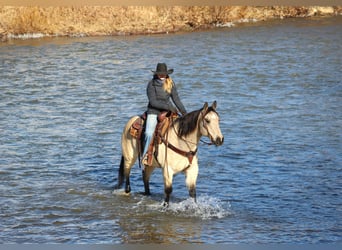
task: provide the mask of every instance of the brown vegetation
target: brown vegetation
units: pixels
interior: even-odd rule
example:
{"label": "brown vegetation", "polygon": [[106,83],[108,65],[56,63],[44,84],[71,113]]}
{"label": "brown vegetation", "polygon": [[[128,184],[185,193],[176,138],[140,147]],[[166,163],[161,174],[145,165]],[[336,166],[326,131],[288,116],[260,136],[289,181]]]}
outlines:
{"label": "brown vegetation", "polygon": [[252,20],[257,21],[277,18],[300,17],[305,17],[317,15],[338,15],[342,13],[342,7],[282,7],[278,6],[274,7],[270,6],[266,7],[230,6],[154,6],[128,6],[124,7],[116,6],[88,6],[66,7],[28,7],[4,6],[0,8],[0,38],[4,39],[11,38],[19,38],[29,34],[38,34],[42,36],[89,36],[112,35],[149,34],[164,33],[182,31],[189,31],[201,28],[205,28],[219,26],[223,26],[228,23]]}

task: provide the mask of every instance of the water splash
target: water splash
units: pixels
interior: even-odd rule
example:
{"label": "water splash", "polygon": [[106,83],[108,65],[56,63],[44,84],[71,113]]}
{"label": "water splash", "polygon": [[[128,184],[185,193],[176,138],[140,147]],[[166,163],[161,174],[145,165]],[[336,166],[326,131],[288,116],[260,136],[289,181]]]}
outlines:
{"label": "water splash", "polygon": [[223,218],[232,214],[232,212],[230,209],[230,202],[223,202],[216,198],[205,195],[197,198],[196,204],[193,199],[189,198],[180,202],[174,202],[170,203],[169,207],[163,210],[167,212],[171,213],[175,215],[179,215],[188,217],[199,218],[206,220],[216,218]]}
{"label": "water splash", "polygon": [[164,207],[164,201],[160,201],[164,197],[159,195],[146,196],[136,193],[127,194],[122,190],[115,190],[111,193],[118,197],[129,197],[131,198],[125,201],[126,202],[130,203],[132,210],[139,214],[153,214],[161,212],[167,214],[171,214],[178,217],[197,218],[201,219],[206,220],[217,218],[223,218],[233,214],[229,201],[223,201],[217,198],[208,195],[204,195],[197,197],[197,203],[191,198],[184,200],[177,199],[174,197],[170,202],[168,207]]}

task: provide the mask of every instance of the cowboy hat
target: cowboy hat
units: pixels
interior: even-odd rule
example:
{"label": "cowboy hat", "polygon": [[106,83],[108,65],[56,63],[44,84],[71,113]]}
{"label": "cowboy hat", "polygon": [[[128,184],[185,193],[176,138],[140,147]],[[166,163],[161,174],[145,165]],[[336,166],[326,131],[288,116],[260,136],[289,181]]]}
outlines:
{"label": "cowboy hat", "polygon": [[156,67],[156,70],[154,71],[152,70],[153,73],[159,75],[167,75],[172,74],[174,70],[173,69],[169,69],[168,71],[167,66],[165,63],[158,63]]}

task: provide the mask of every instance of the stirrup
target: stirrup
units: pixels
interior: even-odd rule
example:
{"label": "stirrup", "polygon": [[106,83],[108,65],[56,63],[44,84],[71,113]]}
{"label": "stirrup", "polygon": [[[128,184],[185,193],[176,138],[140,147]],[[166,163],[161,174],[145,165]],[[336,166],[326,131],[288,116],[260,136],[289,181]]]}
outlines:
{"label": "stirrup", "polygon": [[152,166],[153,156],[148,154],[147,152],[142,159],[141,163],[145,166]]}

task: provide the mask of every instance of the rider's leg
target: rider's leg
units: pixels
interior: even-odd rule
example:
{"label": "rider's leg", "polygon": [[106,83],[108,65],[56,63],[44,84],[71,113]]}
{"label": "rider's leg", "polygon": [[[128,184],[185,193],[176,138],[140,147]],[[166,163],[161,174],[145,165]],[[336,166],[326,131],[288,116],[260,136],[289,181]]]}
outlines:
{"label": "rider's leg", "polygon": [[144,146],[143,157],[143,161],[144,161],[146,157],[146,153],[150,153],[151,155],[147,155],[147,157],[152,157],[152,153],[153,152],[148,152],[148,150],[150,146],[157,123],[157,115],[155,114],[148,114],[147,116],[145,134]]}

